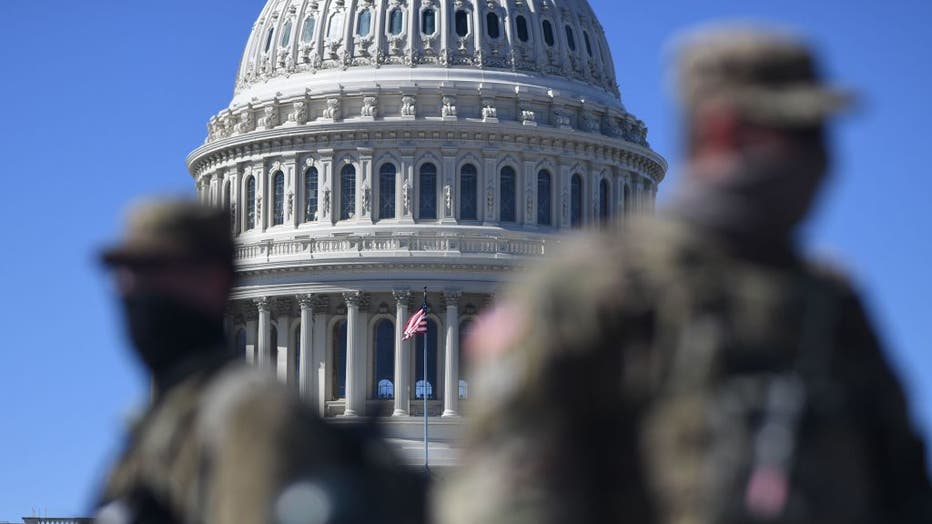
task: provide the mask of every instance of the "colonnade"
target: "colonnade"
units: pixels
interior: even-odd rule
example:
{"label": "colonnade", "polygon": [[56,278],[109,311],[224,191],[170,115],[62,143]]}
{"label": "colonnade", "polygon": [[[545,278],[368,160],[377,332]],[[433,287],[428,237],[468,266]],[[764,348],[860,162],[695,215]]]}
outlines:
{"label": "colonnade", "polygon": [[[273,372],[284,382],[296,388],[304,399],[315,405],[323,416],[338,414],[345,416],[390,415],[398,417],[414,415],[412,401],[420,377],[414,376],[422,350],[411,340],[403,341],[403,329],[410,315],[420,307],[420,295],[405,289],[396,289],[391,292],[369,293],[354,290],[341,292],[252,298],[234,301],[228,314],[228,325],[233,343],[244,355],[247,361]],[[431,321],[438,328],[435,353],[437,375],[429,396],[442,399],[439,414],[448,417],[460,415],[461,380],[460,325],[476,316],[477,307],[473,303],[486,304],[489,296],[468,295],[468,304],[460,290],[446,290],[429,296],[432,303],[441,305],[431,307]],[[379,357],[374,327],[381,320],[390,320],[394,327],[392,393],[391,401],[379,397],[376,362]],[[345,362],[340,362],[341,334],[342,321],[345,321]]]}

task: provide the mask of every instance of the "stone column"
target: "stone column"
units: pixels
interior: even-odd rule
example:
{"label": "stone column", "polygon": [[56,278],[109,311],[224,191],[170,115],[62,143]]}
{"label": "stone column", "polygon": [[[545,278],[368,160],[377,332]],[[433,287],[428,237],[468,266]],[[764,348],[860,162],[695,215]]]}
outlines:
{"label": "stone column", "polygon": [[270,302],[267,297],[253,299],[258,311],[258,353],[257,351],[258,364],[260,368],[267,368],[271,367],[270,357],[271,333]]}
{"label": "stone column", "polygon": [[410,399],[408,370],[410,365],[408,360],[410,341],[403,341],[403,332],[404,326],[408,319],[408,306],[412,293],[408,290],[394,290],[393,294],[396,306],[395,339],[394,400],[394,409],[393,416],[409,416]]}
{"label": "stone column", "polygon": [[446,329],[444,379],[444,409],[442,417],[458,416],[459,376],[459,314],[458,305],[461,294],[459,290],[449,290],[444,293],[444,299],[446,307]]}
{"label": "stone column", "polygon": [[361,404],[365,399],[364,385],[357,379],[358,371],[361,365],[361,349],[358,338],[359,310],[361,295],[358,291],[343,293],[347,311],[347,356],[345,376],[346,384],[345,408],[344,415],[349,416],[363,415],[364,409]]}
{"label": "stone column", "polygon": [[299,360],[300,364],[298,376],[298,387],[300,395],[305,401],[311,401],[315,393],[313,382],[316,372],[312,355],[313,337],[314,296],[309,294],[297,296],[300,309],[300,324],[299,343],[300,351]]}

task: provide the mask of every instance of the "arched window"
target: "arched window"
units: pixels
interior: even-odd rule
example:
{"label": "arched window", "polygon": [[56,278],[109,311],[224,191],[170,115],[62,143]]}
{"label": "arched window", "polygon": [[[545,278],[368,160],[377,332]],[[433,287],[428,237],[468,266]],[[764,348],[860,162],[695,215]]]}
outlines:
{"label": "arched window", "polygon": [[593,52],[588,32],[584,31],[583,32],[584,42],[588,56],[591,58],[593,57]]}
{"label": "arched window", "polygon": [[565,28],[568,46],[571,51],[576,51],[576,45],[574,33],[572,28],[568,25],[566,25]]}
{"label": "arched window", "polygon": [[[470,376],[471,364],[467,352],[460,351],[458,386],[460,399],[465,399],[469,397],[468,378]],[[473,325],[473,321],[470,317],[460,322],[459,333],[459,347],[463,349],[465,341],[469,338]]]}
{"label": "arched window", "polygon": [[357,35],[362,36],[366,36],[370,34],[371,28],[371,10],[367,9],[363,9],[359,14],[357,22]]}
{"label": "arched window", "polygon": [[247,180],[246,187],[246,199],[245,206],[247,211],[246,216],[246,229],[250,230],[255,228],[256,218],[256,184],[255,177],[250,176]]}
{"label": "arched window", "polygon": [[546,170],[542,170],[538,173],[537,188],[537,224],[549,226],[552,225],[552,178],[550,173]]}
{"label": "arched window", "polygon": [[[415,376],[416,380],[415,394],[415,398],[423,399],[426,391],[427,398],[434,398],[434,387],[437,383],[438,358],[438,325],[432,320],[428,318],[427,325],[427,333],[416,335],[414,358],[416,362]],[[424,382],[425,375],[424,372],[424,337],[427,336],[427,363],[426,386]]]}
{"label": "arched window", "polygon": [[318,209],[318,171],[316,167],[311,167],[305,172],[304,183],[305,212],[304,219],[305,222],[316,221]]}
{"label": "arched window", "polygon": [[516,172],[511,166],[506,166],[501,169],[500,176],[500,222],[516,222]]}
{"label": "arched window", "polygon": [[280,171],[273,174],[273,225],[280,225],[284,223],[284,174]]}
{"label": "arched window", "polygon": [[486,16],[487,33],[490,38],[496,39],[500,37],[500,25],[499,18],[497,14],[493,12],[489,12]]}
{"label": "arched window", "polygon": [[520,41],[525,42],[529,41],[529,34],[527,22],[526,17],[519,15],[516,18],[516,29],[517,35]]}
{"label": "arched window", "polygon": [[436,10],[429,8],[423,11],[421,15],[421,32],[426,35],[432,35],[436,33]]}
{"label": "arched window", "polygon": [[581,227],[582,223],[583,209],[583,198],[582,177],[578,174],[574,174],[571,179],[570,212],[570,223],[571,227]]}
{"label": "arched window", "polygon": [[477,192],[478,188],[477,169],[473,164],[466,164],[461,168],[460,175],[460,192],[459,196],[460,204],[460,220],[477,220]]}
{"label": "arched window", "polygon": [[267,33],[267,37],[264,50],[265,53],[268,53],[270,50],[272,42],[273,42],[274,28],[270,28]]}
{"label": "arched window", "polygon": [[355,206],[356,198],[355,194],[356,176],[355,167],[352,165],[347,165],[342,168],[340,180],[341,199],[340,220],[352,219],[355,215]]}
{"label": "arched window", "polygon": [[599,218],[602,223],[606,223],[608,221],[610,214],[609,204],[610,200],[610,192],[608,180],[602,179],[599,185]]}
{"label": "arched window", "polygon": [[283,28],[280,43],[280,47],[287,47],[290,42],[292,30],[292,21],[290,20],[286,22]]}
{"label": "arched window", "polygon": [[543,36],[545,43],[549,46],[553,46],[555,42],[552,24],[549,20],[543,20],[542,25]]}
{"label": "arched window", "polygon": [[469,33],[469,20],[468,13],[463,10],[457,10],[454,17],[455,29],[457,36],[462,37],[466,37]]}
{"label": "arched window", "polygon": [[334,40],[338,40],[342,37],[343,31],[344,16],[342,12],[337,12],[331,17],[326,39],[333,41]]}
{"label": "arched window", "polygon": [[394,399],[394,390],[393,386],[394,374],[394,323],[388,319],[381,319],[375,324],[373,337],[374,343],[374,394],[377,399]]}
{"label": "arched window", "polygon": [[437,181],[437,169],[433,163],[425,163],[420,167],[419,184],[419,219],[437,219],[437,197],[436,193]]}
{"label": "arched window", "polygon": [[310,43],[313,39],[316,22],[315,16],[310,16],[305,19],[302,30],[301,42],[305,43]]}
{"label": "arched window", "polygon": [[379,219],[395,218],[395,202],[396,168],[394,164],[390,163],[386,163],[381,166],[379,173],[378,185],[379,199]]}
{"label": "arched window", "polygon": [[400,9],[396,8],[390,12],[389,19],[389,33],[392,35],[399,35],[403,32],[404,28],[404,12]]}
{"label": "arched window", "polygon": [[331,400],[345,398],[346,374],[347,340],[347,324],[346,320],[341,320],[334,325],[332,334],[331,377]]}
{"label": "arched window", "polygon": [[273,325],[270,331],[270,345],[269,366],[275,373],[277,376],[278,364],[278,355],[279,351],[278,344],[278,329]]}

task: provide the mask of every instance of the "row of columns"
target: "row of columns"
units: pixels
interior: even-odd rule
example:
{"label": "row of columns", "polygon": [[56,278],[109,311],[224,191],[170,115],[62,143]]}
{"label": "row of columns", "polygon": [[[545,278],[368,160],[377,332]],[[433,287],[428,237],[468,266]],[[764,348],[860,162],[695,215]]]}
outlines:
{"label": "row of columns", "polygon": [[[308,401],[316,400],[320,411],[324,414],[327,399],[325,363],[327,359],[326,354],[314,350],[315,346],[329,346],[326,336],[316,337],[313,330],[325,327],[315,321],[315,309],[321,302],[318,296],[308,294],[296,297],[300,310],[300,327],[296,342],[301,349],[299,367],[296,378],[298,392]],[[345,405],[344,416],[360,416],[365,414],[367,378],[365,362],[367,347],[360,310],[365,301],[365,295],[357,290],[342,293],[346,309],[346,320]],[[410,313],[409,309],[412,293],[408,290],[394,290],[393,297],[395,306],[394,339],[394,394],[393,416],[408,416],[410,412],[410,391],[414,384],[411,376],[413,341],[403,341],[403,330]],[[445,316],[443,337],[444,359],[443,416],[459,416],[459,309],[460,291],[448,290],[443,293]],[[253,299],[257,315],[246,320],[246,359],[251,360],[255,356],[257,367],[277,371],[280,378],[287,381],[289,372],[271,360],[272,301],[267,297]],[[288,339],[289,333],[281,328],[278,333],[279,341]],[[286,343],[289,352],[286,357],[291,359],[294,345]],[[286,316],[279,316],[279,322],[290,319]],[[321,364],[315,376],[315,362]],[[317,378],[316,391],[313,385]]]}

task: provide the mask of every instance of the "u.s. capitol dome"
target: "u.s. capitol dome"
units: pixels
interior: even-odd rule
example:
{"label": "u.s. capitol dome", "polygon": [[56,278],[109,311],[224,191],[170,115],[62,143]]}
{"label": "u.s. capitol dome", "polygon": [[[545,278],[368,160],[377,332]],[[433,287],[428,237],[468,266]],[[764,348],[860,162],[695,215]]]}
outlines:
{"label": "u.s. capitol dome", "polygon": [[[232,299],[228,326],[238,347],[251,360],[274,369],[326,415],[396,416],[396,423],[424,412],[420,400],[428,394],[431,415],[458,415],[471,394],[458,344],[471,319],[494,300],[495,291],[529,260],[547,253],[563,232],[616,220],[635,210],[650,209],[667,164],[647,145],[645,125],[624,109],[604,31],[586,0],[269,0],[253,27],[240,64],[232,103],[209,120],[207,141],[188,156],[188,165],[202,200],[229,206],[240,282]],[[427,383],[422,382],[421,346],[402,341],[401,330],[426,285],[431,307]]]}

